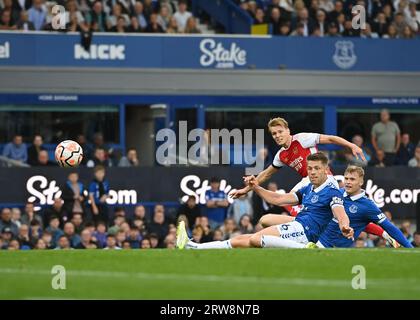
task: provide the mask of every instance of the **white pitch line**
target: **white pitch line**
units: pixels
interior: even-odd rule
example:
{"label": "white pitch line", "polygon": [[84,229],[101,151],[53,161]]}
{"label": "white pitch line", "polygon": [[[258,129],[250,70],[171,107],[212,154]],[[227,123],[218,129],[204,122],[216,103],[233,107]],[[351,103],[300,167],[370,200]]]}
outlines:
{"label": "white pitch line", "polygon": [[[145,273],[141,272],[118,272],[97,271],[85,270],[80,271],[74,270],[68,270],[65,275],[85,277],[94,277],[140,279],[148,281],[181,281],[214,282],[230,282],[259,284],[276,285],[314,286],[321,287],[347,287],[351,288],[351,277],[349,274],[349,280],[310,279],[300,278],[273,278],[249,276],[210,275],[188,274]],[[386,287],[402,283],[406,286],[411,284],[416,285],[409,290],[420,291],[420,279],[412,278],[402,279],[379,279],[371,280],[367,279],[367,285],[377,287]],[[9,274],[51,275],[51,272],[44,270],[0,268],[0,274],[4,273]]]}

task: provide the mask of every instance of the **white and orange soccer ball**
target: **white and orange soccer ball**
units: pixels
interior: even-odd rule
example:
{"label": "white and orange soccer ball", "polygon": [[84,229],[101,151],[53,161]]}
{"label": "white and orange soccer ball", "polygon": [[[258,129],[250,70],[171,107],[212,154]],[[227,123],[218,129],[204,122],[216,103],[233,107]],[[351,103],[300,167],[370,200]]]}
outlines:
{"label": "white and orange soccer ball", "polygon": [[81,147],[77,142],[70,140],[66,140],[58,144],[55,150],[55,158],[58,164],[62,167],[78,167],[81,162],[83,158],[83,151]]}

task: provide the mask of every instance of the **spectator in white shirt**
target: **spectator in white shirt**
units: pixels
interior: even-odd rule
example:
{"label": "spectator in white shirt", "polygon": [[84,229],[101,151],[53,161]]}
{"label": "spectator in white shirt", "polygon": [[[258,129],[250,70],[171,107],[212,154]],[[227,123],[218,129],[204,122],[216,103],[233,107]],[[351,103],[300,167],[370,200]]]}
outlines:
{"label": "spectator in white shirt", "polygon": [[188,18],[192,17],[192,13],[188,11],[187,10],[187,5],[185,1],[181,0],[180,2],[179,0],[179,6],[178,10],[174,15],[174,17],[177,21],[178,26],[178,30],[181,32],[184,32],[187,22]]}

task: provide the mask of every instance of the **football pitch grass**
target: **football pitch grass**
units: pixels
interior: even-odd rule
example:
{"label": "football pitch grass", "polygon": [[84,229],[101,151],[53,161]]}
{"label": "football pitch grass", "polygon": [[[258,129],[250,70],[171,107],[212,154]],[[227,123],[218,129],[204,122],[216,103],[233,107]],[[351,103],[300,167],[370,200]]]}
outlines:
{"label": "football pitch grass", "polygon": [[[104,250],[38,251],[0,251],[0,299],[260,299],[420,299],[420,250],[362,249],[301,250],[297,249],[243,249],[239,250],[130,250],[108,251]],[[62,265],[66,271],[66,290],[54,290],[51,285],[54,276],[51,272],[53,265]],[[366,271],[366,289],[356,290],[352,288],[352,280],[356,275],[351,272],[354,265],[362,265]]]}

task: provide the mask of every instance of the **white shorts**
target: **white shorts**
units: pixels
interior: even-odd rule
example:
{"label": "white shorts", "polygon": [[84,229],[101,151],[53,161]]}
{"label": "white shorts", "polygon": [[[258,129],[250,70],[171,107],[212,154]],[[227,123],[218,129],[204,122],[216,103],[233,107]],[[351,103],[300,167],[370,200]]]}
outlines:
{"label": "white shorts", "polygon": [[[310,182],[309,177],[305,177],[297,184],[292,188],[291,192],[295,192],[303,187],[307,186]],[[338,183],[334,177],[333,175],[327,175],[327,181],[329,181],[334,184],[337,188],[339,188]]]}
{"label": "white shorts", "polygon": [[303,226],[298,222],[297,221],[293,221],[291,222],[278,225],[277,226],[279,232],[279,236],[283,239],[294,241],[299,243],[306,244],[309,242],[305,234]]}

